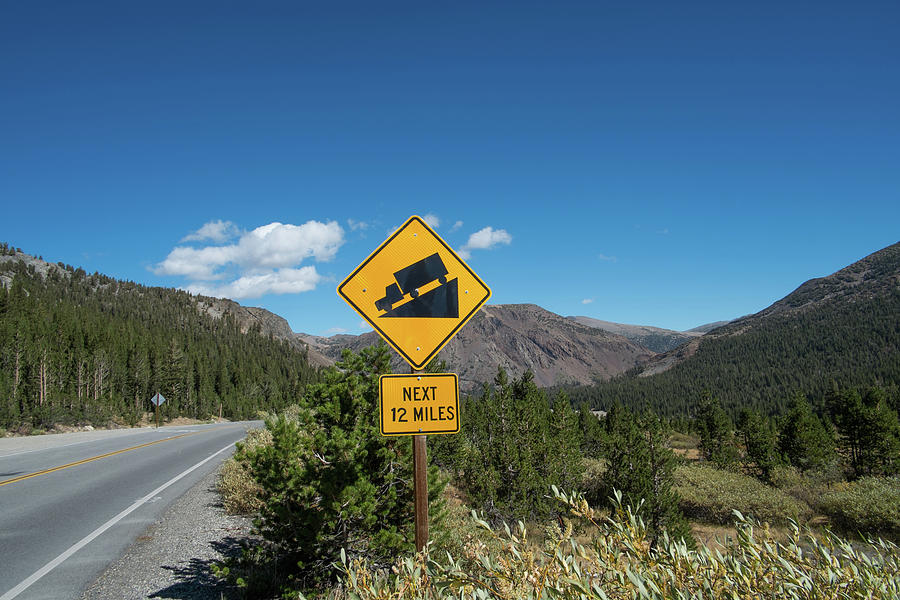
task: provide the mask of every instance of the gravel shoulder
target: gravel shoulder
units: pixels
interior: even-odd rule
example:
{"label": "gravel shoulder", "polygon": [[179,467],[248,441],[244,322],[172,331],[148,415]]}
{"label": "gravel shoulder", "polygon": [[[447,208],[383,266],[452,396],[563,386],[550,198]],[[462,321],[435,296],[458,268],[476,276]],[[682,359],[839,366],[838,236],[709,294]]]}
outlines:
{"label": "gravel shoulder", "polygon": [[216,488],[219,476],[219,468],[207,475],[196,485],[170,506],[159,520],[147,528],[126,553],[106,570],[84,593],[81,600],[138,600],[152,598],[206,600],[218,600],[240,598],[240,592],[212,575],[211,565],[227,556],[239,553],[241,541],[250,535],[251,523],[247,517],[226,515]]}

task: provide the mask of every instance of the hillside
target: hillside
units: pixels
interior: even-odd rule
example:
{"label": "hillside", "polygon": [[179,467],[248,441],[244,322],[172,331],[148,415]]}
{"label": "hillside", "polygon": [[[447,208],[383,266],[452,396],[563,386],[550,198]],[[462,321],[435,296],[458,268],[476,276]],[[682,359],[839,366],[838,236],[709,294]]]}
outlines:
{"label": "hillside", "polygon": [[834,381],[844,386],[900,383],[900,247],[899,243],[881,250],[831,275],[805,282],[789,295],[756,314],[738,319],[674,350],[657,356],[627,375],[599,385],[571,391],[572,395],[597,407],[609,406],[617,398],[636,408],[651,407],[663,414],[689,415],[703,390],[711,390],[733,413],[743,406],[752,406],[764,412],[777,412],[795,389],[819,399]]}
{"label": "hillside", "polygon": [[60,263],[51,264],[0,244],[0,427],[47,426],[59,422],[104,423],[113,418],[131,421],[150,408],[148,398],[158,390],[168,399],[162,408],[164,415],[205,418],[220,411],[227,417],[243,418],[254,416],[257,410],[277,408],[289,404],[317,374],[308,360],[305,346],[293,339],[284,320],[261,309],[246,309],[228,301],[194,296],[182,291],[144,286],[95,274]]}
{"label": "hillside", "polygon": [[702,335],[705,332],[693,331],[684,332],[648,326],[623,324],[605,321],[584,316],[567,317],[583,325],[600,329],[625,337],[654,352],[661,353],[674,349],[684,343]]}
{"label": "hillside", "polygon": [[[532,370],[537,385],[588,384],[620,374],[649,359],[653,353],[624,337],[580,324],[530,304],[484,306],[441,351],[438,358],[446,362],[448,370],[458,373],[463,390],[471,390],[484,382],[492,382],[499,364],[515,377],[527,370]],[[378,342],[380,338],[374,331],[359,336],[341,335],[326,338],[304,335],[298,336],[315,350],[333,359],[339,358],[342,348],[358,349]],[[409,366],[395,355],[394,368],[396,372],[408,372]]]}

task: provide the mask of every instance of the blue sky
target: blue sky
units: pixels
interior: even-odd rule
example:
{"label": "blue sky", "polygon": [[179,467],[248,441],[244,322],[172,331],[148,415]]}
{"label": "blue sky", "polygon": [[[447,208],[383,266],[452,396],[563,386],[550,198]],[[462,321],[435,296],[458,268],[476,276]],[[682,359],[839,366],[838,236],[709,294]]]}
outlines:
{"label": "blue sky", "polygon": [[335,286],[410,215],[427,215],[451,247],[469,250],[468,263],[493,290],[492,304],[533,302],[557,313],[679,329],[759,311],[811,277],[824,276],[900,239],[900,10],[898,2],[611,3],[596,1],[544,3],[202,2],[8,2],[0,20],[0,238],[33,254],[142,283],[221,293],[285,316],[294,330],[324,335],[362,332],[360,318],[336,295]]}

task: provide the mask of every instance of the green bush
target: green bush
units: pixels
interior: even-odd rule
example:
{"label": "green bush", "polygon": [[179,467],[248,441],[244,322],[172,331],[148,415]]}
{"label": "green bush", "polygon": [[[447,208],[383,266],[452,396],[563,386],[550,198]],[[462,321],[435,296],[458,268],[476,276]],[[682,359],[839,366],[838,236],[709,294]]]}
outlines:
{"label": "green bush", "polygon": [[829,516],[837,529],[847,532],[884,536],[893,539],[900,539],[900,477],[883,478],[877,477],[864,477],[854,482],[840,485],[837,490],[824,495],[816,508]]}
{"label": "green bush", "polygon": [[823,495],[832,490],[835,484],[844,481],[843,473],[836,464],[824,470],[803,472],[795,467],[782,465],[772,469],[771,480],[772,485],[784,493],[804,503],[815,510]]}
{"label": "green bush", "polygon": [[763,484],[755,478],[703,464],[687,464],[679,467],[675,473],[675,490],[681,497],[680,507],[688,518],[716,524],[730,524],[733,519],[732,511],[737,510],[763,522],[784,524],[791,520],[809,516],[809,506],[777,489]]}
{"label": "green bush", "polygon": [[[398,553],[413,549],[413,502],[412,443],[408,437],[381,437],[376,420],[379,374],[389,372],[389,354],[385,345],[363,349],[358,355],[346,350],[337,366],[323,371],[321,383],[310,386],[298,409],[265,420],[273,442],[244,450],[244,461],[260,489],[261,503],[255,525],[275,555],[283,593],[319,586],[335,575],[331,567],[340,549],[379,565],[390,565]],[[444,483],[435,467],[429,470],[429,515],[433,529],[444,513],[440,496]]]}
{"label": "green bush", "polygon": [[684,450],[697,449],[699,446],[699,438],[696,436],[678,432],[674,432],[670,435],[669,442],[670,447],[675,450]]}
{"label": "green bush", "polygon": [[860,552],[850,543],[828,533],[822,540],[793,526],[789,541],[779,542],[757,524],[737,513],[737,537],[720,550],[701,549],[694,551],[666,537],[654,548],[649,544],[647,527],[633,511],[616,501],[612,517],[599,517],[581,496],[555,493],[569,507],[571,514],[593,530],[593,540],[586,545],[574,537],[571,523],[540,547],[530,542],[524,524],[497,531],[476,517],[476,521],[497,540],[499,551],[488,545],[470,547],[469,556],[458,559],[446,554],[419,554],[399,559],[391,571],[373,569],[363,560],[352,560],[342,553],[343,587],[339,596],[351,600],[392,600],[406,598],[437,600],[533,599],[600,600],[724,598],[753,600],[826,598],[835,600],[854,599],[892,599],[900,597],[900,548],[886,541]]}

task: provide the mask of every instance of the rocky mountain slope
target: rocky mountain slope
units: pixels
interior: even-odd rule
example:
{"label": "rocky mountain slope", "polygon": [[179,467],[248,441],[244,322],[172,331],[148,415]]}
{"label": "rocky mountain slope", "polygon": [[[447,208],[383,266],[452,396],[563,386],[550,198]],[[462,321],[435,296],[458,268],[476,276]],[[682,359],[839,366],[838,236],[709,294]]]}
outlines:
{"label": "rocky mountain slope", "polygon": [[197,311],[217,319],[227,315],[231,316],[238,323],[244,333],[255,327],[262,333],[279,339],[288,341],[300,349],[308,350],[308,359],[311,365],[318,367],[331,365],[334,361],[322,354],[299,337],[292,331],[288,322],[282,317],[265,309],[256,307],[245,307],[229,299],[213,298],[201,296],[196,296]]}
{"label": "rocky mountain slope", "polygon": [[[492,382],[499,365],[516,377],[528,369],[533,372],[537,383],[542,386],[566,384],[588,384],[620,374],[648,360],[654,353],[624,337],[568,319],[531,304],[485,306],[442,350],[438,358],[446,362],[448,370],[459,374],[462,389],[472,390],[483,382]],[[358,349],[378,342],[379,338],[375,331],[359,336],[340,335],[327,338],[304,335],[297,336],[313,349],[332,359],[339,358],[342,348]],[[395,371],[409,372],[408,366],[395,356]]]}
{"label": "rocky mountain slope", "polygon": [[685,331],[691,333],[699,333],[704,334],[709,332],[717,328],[726,325],[731,321],[718,321],[710,323],[701,325]]}
{"label": "rocky mountain slope", "polygon": [[623,324],[605,321],[584,316],[567,317],[583,325],[600,329],[625,337],[654,352],[661,353],[674,349],[684,343],[702,335],[704,332],[692,331],[678,331],[648,326]]}

